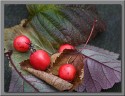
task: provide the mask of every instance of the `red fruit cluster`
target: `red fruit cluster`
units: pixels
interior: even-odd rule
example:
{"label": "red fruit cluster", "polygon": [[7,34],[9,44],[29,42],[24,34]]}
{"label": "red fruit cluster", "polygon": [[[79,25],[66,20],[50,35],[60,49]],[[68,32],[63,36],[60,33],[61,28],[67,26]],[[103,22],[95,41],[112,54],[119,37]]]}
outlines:
{"label": "red fruit cluster", "polygon": [[[46,51],[42,50],[38,50],[34,52],[30,55],[30,62],[33,67],[34,68],[38,70],[42,70],[43,71],[47,69],[47,68],[50,64],[50,57]],[[75,67],[71,64],[64,64],[59,68],[59,72],[58,73],[60,78],[61,78],[70,82],[71,81],[75,78],[76,72],[76,71]],[[31,42],[29,38],[23,35],[19,36],[17,36],[14,40],[13,45],[16,50],[20,52],[27,52],[30,48],[30,46]],[[74,46],[73,46],[69,44],[65,44],[61,46],[60,45],[59,52],[62,52],[66,49],[75,49]]]}

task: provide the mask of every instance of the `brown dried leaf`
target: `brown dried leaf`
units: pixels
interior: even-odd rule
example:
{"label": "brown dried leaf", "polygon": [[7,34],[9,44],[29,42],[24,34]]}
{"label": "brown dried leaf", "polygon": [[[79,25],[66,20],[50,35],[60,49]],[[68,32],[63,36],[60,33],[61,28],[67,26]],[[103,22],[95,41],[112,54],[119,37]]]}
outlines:
{"label": "brown dried leaf", "polygon": [[[51,67],[50,71],[55,75],[59,76],[58,75],[58,72],[59,68],[61,65],[69,63],[69,64],[73,64],[75,67],[77,71],[75,79],[71,82],[73,84],[73,88],[70,90],[72,90],[83,81],[84,73],[84,63],[83,65],[84,56],[82,54],[75,50],[64,50],[63,53],[61,53],[59,57],[58,56],[56,60],[54,64],[53,62],[53,67]],[[55,56],[57,54],[56,52]]]}
{"label": "brown dried leaf", "polygon": [[21,62],[20,66],[21,64],[21,69],[29,72],[34,75],[40,79],[42,79],[43,80],[57,89],[61,91],[68,90],[69,90],[74,86],[72,84],[62,79],[57,76],[53,75],[43,71],[33,69],[30,64],[29,60],[26,60],[23,62]]}
{"label": "brown dried leaf", "polygon": [[57,58],[58,57],[59,57],[61,53],[56,53],[52,55],[51,58],[51,65],[49,66],[53,67],[53,62],[54,64]]}

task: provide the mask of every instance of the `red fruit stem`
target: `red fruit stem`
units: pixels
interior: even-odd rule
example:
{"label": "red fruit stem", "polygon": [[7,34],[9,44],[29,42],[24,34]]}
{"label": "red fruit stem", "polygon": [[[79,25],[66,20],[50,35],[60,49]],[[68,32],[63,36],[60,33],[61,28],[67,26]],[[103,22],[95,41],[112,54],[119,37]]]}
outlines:
{"label": "red fruit stem", "polygon": [[25,44],[28,44],[30,47],[30,51],[32,55],[36,50],[35,48],[34,50],[34,47],[31,42],[30,44],[27,43]]}
{"label": "red fruit stem", "polygon": [[6,56],[7,56],[11,64],[15,70],[23,80],[27,82],[29,85],[33,87],[36,92],[38,92],[40,91],[36,88],[29,82],[22,76],[21,71],[20,73],[14,64],[11,58],[12,52],[13,51],[8,51],[10,52],[6,52],[5,55]]}

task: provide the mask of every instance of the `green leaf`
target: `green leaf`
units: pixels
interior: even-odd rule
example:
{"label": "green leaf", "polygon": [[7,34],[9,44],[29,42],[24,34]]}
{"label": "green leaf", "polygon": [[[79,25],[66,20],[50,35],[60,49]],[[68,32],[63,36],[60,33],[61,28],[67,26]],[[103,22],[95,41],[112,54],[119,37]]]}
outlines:
{"label": "green leaf", "polygon": [[41,4],[33,5],[35,4],[30,4],[26,6],[28,7],[27,8],[30,14],[33,15],[37,14],[42,11],[46,11],[52,9],[50,10],[58,11],[59,6],[55,6],[54,4]]}
{"label": "green leaf", "polygon": [[[37,31],[33,29],[32,25],[30,24],[29,23],[26,27],[22,27],[22,26],[24,23],[24,21],[21,21],[23,22],[19,25],[17,25],[15,26],[10,28],[6,28],[4,31],[4,45],[5,53],[6,53],[10,50],[12,50],[12,54],[7,54],[10,58],[8,59],[12,62],[10,63],[12,68],[15,68],[12,70],[15,70],[14,72],[15,74],[16,75],[12,76],[10,86],[9,92],[36,92],[36,90],[34,89],[36,89],[41,92],[45,92],[46,91],[48,92],[53,91],[51,92],[56,91],[53,87],[48,85],[44,82],[40,80],[39,80],[35,77],[28,73],[28,72],[21,70],[20,66],[20,62],[24,61],[25,60],[29,59],[30,53],[30,51],[26,52],[27,53],[22,53],[15,50],[13,46],[13,41],[15,37],[20,35],[24,35],[28,37],[29,37],[32,42],[33,45],[36,50],[41,49],[45,50],[46,51],[50,54],[54,53],[56,51],[53,47],[51,43],[51,42],[48,41],[47,38],[40,36],[39,35]],[[32,79],[36,81],[34,82],[30,81],[29,79]],[[28,84],[26,81],[26,80],[29,82]],[[17,80],[17,82],[13,81],[16,80]],[[38,83],[36,82],[39,81]],[[14,86],[17,85],[19,86]],[[19,87],[19,91],[18,89]],[[16,70],[15,69],[16,67]],[[21,78],[22,77],[24,78]]]}
{"label": "green leaf", "polygon": [[26,6],[29,12],[31,17],[32,17],[31,22],[31,23],[41,36],[48,38],[48,41],[52,42],[52,43],[56,49],[58,48],[60,44],[69,43],[73,45],[77,45],[85,43],[90,33],[94,20],[97,19],[98,21],[95,27],[95,30],[93,31],[92,38],[95,37],[98,32],[101,32],[105,30],[105,25],[103,21],[100,18],[95,9],[95,11],[90,10],[90,7],[92,6],[78,5],[64,5],[42,4],[36,5],[38,4],[31,4]]}
{"label": "green leaf", "polygon": [[11,57],[13,61],[13,62],[19,71],[20,71],[25,74],[27,72],[20,70],[20,66],[19,63],[25,60],[29,59],[30,53],[30,51],[26,52],[27,53],[22,53],[15,50],[13,46],[13,41],[16,36],[20,35],[24,35],[28,37],[29,37],[32,42],[33,45],[36,50],[41,49],[45,50],[46,51],[50,54],[54,53],[56,51],[53,47],[51,43],[51,42],[48,41],[47,38],[46,38],[42,36],[39,38],[39,36],[35,30],[34,30],[30,24],[27,25],[27,27],[22,27],[20,23],[20,25],[17,25],[11,28],[8,28],[4,30],[4,45],[5,43],[4,47],[5,51],[6,52],[10,50],[13,50],[13,53]]}

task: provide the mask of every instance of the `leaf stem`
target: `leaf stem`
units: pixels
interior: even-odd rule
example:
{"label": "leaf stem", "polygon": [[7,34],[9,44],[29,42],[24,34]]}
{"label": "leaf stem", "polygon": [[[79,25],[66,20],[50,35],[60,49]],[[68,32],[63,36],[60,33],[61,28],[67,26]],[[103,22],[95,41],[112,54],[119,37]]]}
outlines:
{"label": "leaf stem", "polygon": [[89,41],[91,36],[92,36],[93,30],[94,32],[95,25],[97,21],[97,19],[95,19],[93,23],[93,24],[89,37],[88,37],[86,42],[84,46],[81,50],[80,52],[85,48]]}
{"label": "leaf stem", "polygon": [[[86,42],[84,46],[80,51],[80,52],[85,48],[89,41],[91,36],[92,36],[93,30],[94,32],[95,25],[97,21],[97,19],[95,19],[93,23],[93,24],[89,37],[88,37]],[[74,60],[78,57],[79,53],[74,59],[72,62],[74,62]]]}
{"label": "leaf stem", "polygon": [[33,87],[36,92],[38,92],[40,91],[36,88],[29,82],[22,76],[21,71],[20,73],[14,64],[11,58],[12,53],[12,49],[11,51],[5,53],[6,56],[8,56],[8,58],[11,64],[15,70],[23,80],[27,82],[29,85]]}

